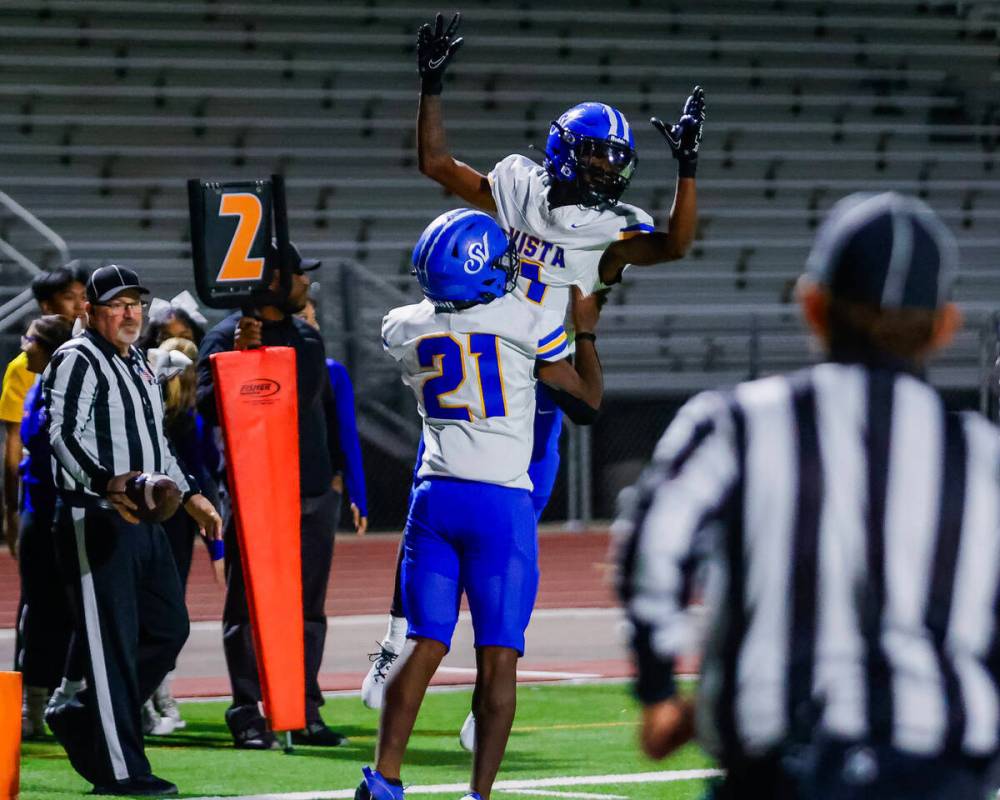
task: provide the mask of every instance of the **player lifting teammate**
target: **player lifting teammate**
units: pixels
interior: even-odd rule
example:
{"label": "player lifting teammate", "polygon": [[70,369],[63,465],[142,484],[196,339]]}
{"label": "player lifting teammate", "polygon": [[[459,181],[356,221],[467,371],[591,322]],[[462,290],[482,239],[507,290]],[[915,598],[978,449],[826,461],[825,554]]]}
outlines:
{"label": "player lifting teammate", "polygon": [[426,300],[393,310],[383,319],[383,346],[399,364],[405,382],[414,393],[423,422],[423,448],[405,530],[401,577],[402,599],[408,625],[406,655],[387,686],[379,729],[375,771],[366,767],[355,800],[403,800],[400,772],[404,752],[429,681],[449,649],[463,591],[467,595],[475,635],[477,682],[473,703],[477,724],[469,800],[487,799],[506,747],[516,705],[516,670],[538,585],[536,522],[527,470],[531,456],[536,376],[595,413],[601,402],[603,384],[594,331],[599,313],[596,298],[573,289],[572,315],[578,344],[574,367],[564,358],[568,340],[561,319],[553,326],[544,312],[513,294],[519,263],[512,243],[492,218],[476,210],[461,209],[444,213],[426,228],[413,251],[413,264]]}
{"label": "player lifting teammate", "polygon": [[[695,175],[705,110],[704,92],[696,86],[685,104],[679,121],[671,126],[655,118],[650,121],[665,140],[679,167],[674,200],[665,228],[656,228],[650,214],[620,200],[636,169],[636,151],[632,129],[621,111],[603,103],[589,102],[572,107],[551,124],[542,167],[522,155],[507,155],[486,175],[453,157],[446,142],[441,99],[444,72],[464,40],[456,36],[460,17],[457,13],[446,28],[440,14],[433,25],[425,24],[418,33],[417,54],[421,85],[416,133],[420,171],[471,204],[496,215],[517,249],[522,267],[515,296],[542,311],[553,326],[563,323],[573,284],[586,294],[605,284],[617,283],[626,264],[645,265],[679,259],[686,253],[694,237],[697,219]],[[555,483],[559,459],[558,444],[563,408],[573,412],[572,399],[539,386],[530,475],[534,485],[532,500],[539,518]],[[362,698],[368,707],[379,708],[387,677],[403,645],[407,625],[402,613],[398,581],[388,629],[362,687]],[[472,737],[471,716],[463,728],[462,744],[468,746]]]}

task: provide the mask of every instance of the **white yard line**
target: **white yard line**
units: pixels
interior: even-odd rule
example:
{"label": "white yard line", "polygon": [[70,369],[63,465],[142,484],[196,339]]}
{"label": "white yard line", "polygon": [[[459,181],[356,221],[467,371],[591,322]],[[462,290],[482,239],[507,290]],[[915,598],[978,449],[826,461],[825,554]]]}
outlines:
{"label": "white yard line", "polygon": [[[722,775],[721,770],[686,770],[607,775],[559,777],[530,780],[506,780],[495,782],[494,790],[528,790],[577,786],[590,786],[682,782],[705,779]],[[192,800],[351,800],[354,796],[355,788],[340,790],[261,794],[244,796],[210,797],[195,798]],[[410,795],[461,792],[468,791],[468,783],[406,786],[406,793]],[[602,799],[612,796],[601,795]]]}

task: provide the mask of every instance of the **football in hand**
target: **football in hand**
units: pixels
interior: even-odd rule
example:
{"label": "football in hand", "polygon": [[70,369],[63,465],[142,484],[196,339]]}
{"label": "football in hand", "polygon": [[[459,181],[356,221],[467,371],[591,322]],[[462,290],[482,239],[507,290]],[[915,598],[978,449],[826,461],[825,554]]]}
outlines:
{"label": "football in hand", "polygon": [[142,473],[129,479],[125,486],[125,495],[138,507],[133,513],[141,520],[149,522],[164,522],[176,513],[181,503],[182,494],[176,483],[164,473]]}

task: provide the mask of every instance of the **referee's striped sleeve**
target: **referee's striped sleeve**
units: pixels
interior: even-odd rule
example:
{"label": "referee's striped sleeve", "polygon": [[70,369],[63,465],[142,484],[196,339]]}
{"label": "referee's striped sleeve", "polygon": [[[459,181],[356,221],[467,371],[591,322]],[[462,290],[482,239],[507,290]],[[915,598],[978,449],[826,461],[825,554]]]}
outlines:
{"label": "referee's striped sleeve", "polygon": [[71,348],[56,353],[45,374],[43,388],[49,412],[49,439],[55,458],[74,480],[99,494],[104,494],[108,483],[113,476],[87,444],[92,438],[84,437],[84,428],[88,425],[92,412],[97,386],[97,378],[86,356],[77,350]]}
{"label": "referee's striped sleeve", "polygon": [[192,496],[200,492],[200,488],[193,476],[185,472],[168,437],[164,437],[165,449],[162,456],[163,470],[174,482],[182,493],[184,503]]}
{"label": "referee's striped sleeve", "polygon": [[619,591],[631,625],[631,646],[637,673],[635,691],[642,703],[651,704],[674,695],[674,662],[677,657],[698,650],[698,626],[694,617],[687,609],[696,567],[709,551],[711,524],[725,508],[740,467],[733,440],[733,430],[730,406],[720,394],[700,394],[681,410],[658,444],[653,461],[634,488],[623,499],[622,512],[614,526],[619,550]]}

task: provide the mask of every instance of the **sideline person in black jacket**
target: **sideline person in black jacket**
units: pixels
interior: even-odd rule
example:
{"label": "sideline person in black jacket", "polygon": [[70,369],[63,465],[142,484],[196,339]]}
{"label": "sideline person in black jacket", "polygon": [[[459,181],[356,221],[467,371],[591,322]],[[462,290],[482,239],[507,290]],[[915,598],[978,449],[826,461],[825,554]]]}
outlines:
{"label": "sideline person in black jacket", "polygon": [[[270,286],[272,294],[251,318],[236,311],[207,333],[199,350],[197,397],[199,413],[211,424],[219,425],[210,359],[214,353],[268,346],[289,346],[296,350],[299,434],[303,608],[305,624],[306,714],[307,728],[292,735],[294,743],[337,747],[345,742],[345,737],[325,726],[318,710],[324,701],[317,681],[326,637],[325,599],[333,553],[334,537],[341,505],[340,497],[333,489],[334,477],[343,467],[343,455],[338,441],[334,398],[327,374],[323,341],[316,330],[293,315],[305,306],[310,282],[306,273],[318,267],[320,262],[302,258],[294,244],[284,256],[291,262],[292,278],[287,292],[281,292],[277,271]],[[279,744],[258,709],[261,696],[234,514],[229,513],[225,530],[227,588],[223,617],[223,643],[234,699],[225,716],[238,749],[273,749]],[[277,255],[272,246],[271,263],[276,263]]]}

